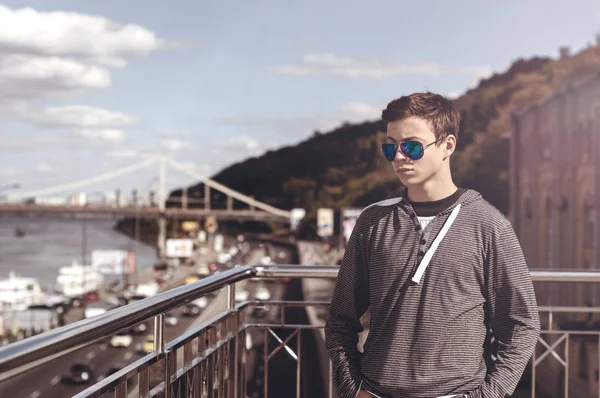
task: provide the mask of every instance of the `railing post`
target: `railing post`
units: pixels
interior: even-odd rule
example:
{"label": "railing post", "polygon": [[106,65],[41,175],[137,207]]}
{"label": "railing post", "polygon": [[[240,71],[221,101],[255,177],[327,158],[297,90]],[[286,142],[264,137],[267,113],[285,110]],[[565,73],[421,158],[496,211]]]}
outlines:
{"label": "railing post", "polygon": [[164,315],[165,314],[161,313],[154,318],[153,343],[153,350],[157,356],[163,354],[164,374],[164,394],[166,398],[170,398],[170,382],[171,366],[170,362],[169,353],[165,351],[164,325],[165,325],[164,319]]}
{"label": "railing post", "polygon": [[234,347],[233,370],[233,398],[239,398],[239,375],[238,371],[239,347],[239,317],[236,310],[235,305],[235,283],[233,283],[228,285],[227,290],[227,307],[228,311],[235,313],[234,318],[234,326],[233,324],[235,338],[234,339]]}
{"label": "railing post", "polygon": [[564,365],[565,374],[564,383],[565,381],[564,390],[564,397],[567,398],[569,397],[569,350],[570,338],[570,334],[567,334],[567,337],[565,343],[565,367]]}
{"label": "railing post", "polygon": [[239,398],[239,383],[240,385],[239,376],[240,360],[239,351],[241,346],[239,343],[240,339],[239,326],[239,313],[236,312],[234,316],[235,317],[234,322],[235,337],[234,341],[233,368],[233,398]]}
{"label": "railing post", "polygon": [[165,346],[164,335],[164,314],[161,313],[154,318],[153,344],[153,349],[156,354],[160,354],[164,353]]}
{"label": "railing post", "polygon": [[297,367],[297,371],[296,396],[297,398],[301,398],[301,365],[302,354],[301,356],[302,346],[302,342],[301,335],[302,329],[297,329]]}
{"label": "railing post", "polygon": [[230,311],[235,311],[235,283],[232,283],[227,286],[227,310]]}

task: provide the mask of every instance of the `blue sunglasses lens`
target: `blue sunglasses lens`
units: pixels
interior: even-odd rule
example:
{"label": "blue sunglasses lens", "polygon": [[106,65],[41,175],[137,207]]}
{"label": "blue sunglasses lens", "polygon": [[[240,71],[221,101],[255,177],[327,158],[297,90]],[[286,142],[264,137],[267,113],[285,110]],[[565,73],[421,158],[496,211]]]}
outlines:
{"label": "blue sunglasses lens", "polygon": [[409,141],[407,142],[403,142],[400,146],[402,153],[407,157],[412,160],[417,160],[423,157],[424,151],[423,145],[417,141]]}
{"label": "blue sunglasses lens", "polygon": [[382,152],[386,160],[390,162],[393,161],[396,156],[396,155],[398,148],[397,144],[389,143],[385,143],[383,144],[382,145]]}

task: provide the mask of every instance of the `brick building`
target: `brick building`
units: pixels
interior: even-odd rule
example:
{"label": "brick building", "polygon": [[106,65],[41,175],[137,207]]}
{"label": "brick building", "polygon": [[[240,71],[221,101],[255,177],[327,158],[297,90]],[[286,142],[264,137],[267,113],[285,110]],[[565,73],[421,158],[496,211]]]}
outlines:
{"label": "brick building", "polygon": [[[571,85],[544,102],[540,102],[513,114],[513,128],[510,147],[510,212],[509,216],[522,244],[528,262],[532,268],[559,269],[600,269],[600,74],[596,74]],[[537,286],[539,304],[566,305],[591,305],[600,306],[600,290],[589,284],[563,284],[550,283]]]}

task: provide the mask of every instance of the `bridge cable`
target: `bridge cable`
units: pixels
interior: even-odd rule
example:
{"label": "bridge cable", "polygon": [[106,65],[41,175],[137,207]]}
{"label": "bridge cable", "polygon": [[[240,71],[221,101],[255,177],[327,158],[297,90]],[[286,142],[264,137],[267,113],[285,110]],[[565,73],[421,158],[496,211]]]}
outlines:
{"label": "bridge cable", "polygon": [[208,186],[215,189],[240,201],[278,216],[289,219],[291,216],[291,212],[283,210],[259,201],[253,198],[227,187],[196,172],[192,169],[177,162],[169,158],[167,160],[171,166],[187,174],[193,178],[199,180]]}
{"label": "bridge cable", "polygon": [[30,198],[45,195],[49,195],[87,186],[114,178],[134,171],[141,168],[157,162],[158,157],[152,157],[136,164],[132,165],[110,172],[94,177],[67,184],[64,184],[48,188],[23,192],[17,192],[6,194],[9,200],[21,198]]}

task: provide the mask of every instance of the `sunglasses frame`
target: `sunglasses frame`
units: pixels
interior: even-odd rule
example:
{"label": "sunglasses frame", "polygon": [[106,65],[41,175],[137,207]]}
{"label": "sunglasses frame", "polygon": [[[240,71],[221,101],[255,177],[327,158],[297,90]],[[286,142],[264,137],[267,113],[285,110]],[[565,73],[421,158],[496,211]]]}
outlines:
{"label": "sunglasses frame", "polygon": [[[435,141],[428,144],[424,145],[419,141],[415,140],[405,141],[399,144],[397,143],[391,143],[389,142],[381,144],[381,149],[385,159],[390,162],[394,160],[399,148],[402,154],[409,159],[414,161],[419,160],[424,156],[424,150],[433,145],[447,137],[445,136],[439,138]],[[421,149],[417,158],[411,157],[409,152],[402,146],[405,144],[417,142]],[[385,146],[390,145],[395,146],[394,158],[390,160],[386,155]]]}

